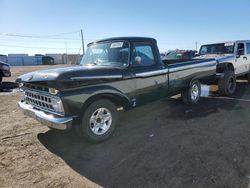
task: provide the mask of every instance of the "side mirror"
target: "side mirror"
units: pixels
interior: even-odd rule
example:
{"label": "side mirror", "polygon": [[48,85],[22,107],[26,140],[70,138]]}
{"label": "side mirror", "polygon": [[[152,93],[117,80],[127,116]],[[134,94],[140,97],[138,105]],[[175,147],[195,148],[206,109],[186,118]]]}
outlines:
{"label": "side mirror", "polygon": [[201,55],[199,53],[195,53],[194,56],[195,57],[197,57]]}
{"label": "side mirror", "polygon": [[244,49],[239,49],[238,51],[237,49],[236,58],[240,58],[241,55],[244,55]]}
{"label": "side mirror", "polygon": [[141,57],[140,56],[136,56],[134,61],[136,65],[137,65],[141,64]]}

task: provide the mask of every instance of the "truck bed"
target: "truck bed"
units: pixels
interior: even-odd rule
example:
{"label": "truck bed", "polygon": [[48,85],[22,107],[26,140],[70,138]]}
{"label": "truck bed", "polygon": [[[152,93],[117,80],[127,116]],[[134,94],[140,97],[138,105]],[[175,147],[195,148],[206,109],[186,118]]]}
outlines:
{"label": "truck bed", "polygon": [[205,60],[203,59],[197,59],[183,60],[174,59],[172,60],[162,60],[163,63],[168,65],[171,64],[179,63],[190,62],[196,62],[197,60],[197,62],[201,60]]}
{"label": "truck bed", "polygon": [[213,79],[214,76],[215,78],[216,70],[216,64],[217,64],[215,59],[193,59],[190,61],[184,61],[178,62],[172,63],[174,62],[162,61],[168,66],[169,72],[169,86],[170,90],[177,91],[181,89],[179,88],[184,88],[188,86],[188,82],[189,84],[192,79],[198,79],[203,83],[207,84],[209,80]]}

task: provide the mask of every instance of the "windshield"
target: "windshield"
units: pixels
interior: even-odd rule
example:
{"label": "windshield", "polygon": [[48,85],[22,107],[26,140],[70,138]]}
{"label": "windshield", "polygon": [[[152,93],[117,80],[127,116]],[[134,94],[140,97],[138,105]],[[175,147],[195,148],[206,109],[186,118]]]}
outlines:
{"label": "windshield", "polygon": [[117,42],[106,42],[93,44],[89,46],[88,47],[86,53],[82,59],[80,64],[84,66],[90,65],[107,66],[115,66],[124,67],[128,66],[129,62],[129,43],[120,41],[119,42],[115,41]]}
{"label": "windshield", "polygon": [[221,43],[217,44],[213,44],[205,45],[201,46],[199,54],[201,55],[212,54],[230,54],[234,53],[234,43]]}

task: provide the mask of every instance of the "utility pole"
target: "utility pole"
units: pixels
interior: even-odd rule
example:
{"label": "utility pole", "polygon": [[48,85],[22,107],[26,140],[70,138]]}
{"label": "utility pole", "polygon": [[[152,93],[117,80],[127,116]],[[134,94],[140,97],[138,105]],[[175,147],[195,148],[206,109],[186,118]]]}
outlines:
{"label": "utility pole", "polygon": [[83,31],[81,28],[81,34],[82,44],[83,56],[85,54],[84,45]]}
{"label": "utility pole", "polygon": [[67,42],[65,42],[66,54],[65,61],[66,59],[66,64],[68,64],[68,53],[67,55],[68,51]]}

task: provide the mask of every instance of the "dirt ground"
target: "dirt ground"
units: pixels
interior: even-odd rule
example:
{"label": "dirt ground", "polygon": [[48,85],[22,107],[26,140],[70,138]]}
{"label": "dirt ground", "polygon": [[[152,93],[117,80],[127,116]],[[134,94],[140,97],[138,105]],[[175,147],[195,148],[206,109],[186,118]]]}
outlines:
{"label": "dirt ground", "polygon": [[[187,106],[183,104],[180,98],[165,99],[148,104],[127,112],[120,112],[120,120],[114,135],[106,142],[99,144],[90,144],[75,137],[72,131],[52,131],[31,118],[25,117],[17,107],[17,102],[20,96],[19,92],[0,92],[0,187],[96,187],[100,186],[109,187],[168,187],[173,188],[200,187],[223,188],[231,187],[250,188],[250,86],[246,83],[238,83],[236,94],[231,98],[223,98],[216,95],[206,98],[202,98],[199,104],[195,106]],[[13,82],[18,75],[35,70],[45,68],[45,65],[35,67],[12,67],[13,77],[5,80],[5,86],[14,85]]]}

